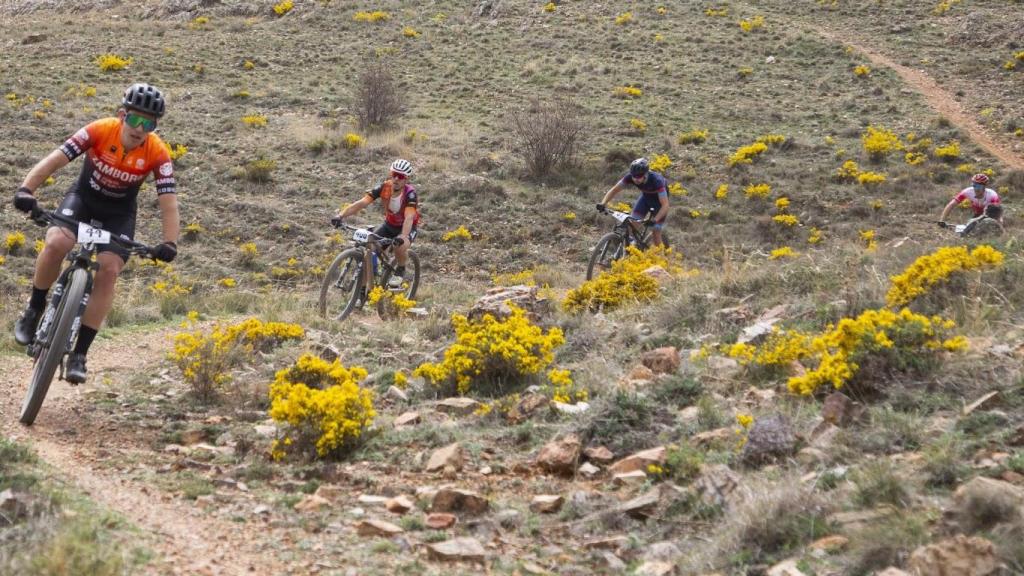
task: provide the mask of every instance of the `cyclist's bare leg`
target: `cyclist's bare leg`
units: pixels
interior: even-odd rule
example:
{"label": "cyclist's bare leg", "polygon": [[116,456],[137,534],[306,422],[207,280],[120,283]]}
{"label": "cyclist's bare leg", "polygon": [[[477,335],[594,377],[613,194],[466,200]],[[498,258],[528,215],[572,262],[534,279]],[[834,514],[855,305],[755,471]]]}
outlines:
{"label": "cyclist's bare leg", "polygon": [[654,246],[659,246],[663,244],[662,233],[661,229],[657,228],[653,228],[652,233],[652,242]]}
{"label": "cyclist's bare leg", "polygon": [[33,280],[35,288],[46,289],[50,288],[59,275],[62,261],[75,245],[76,240],[72,232],[66,229],[58,227],[51,227],[47,230],[44,248],[37,258]]}
{"label": "cyclist's bare leg", "polygon": [[408,260],[408,254],[410,247],[410,242],[405,242],[400,246],[394,248],[395,255],[395,259],[397,266],[405,266]]}
{"label": "cyclist's bare leg", "polygon": [[97,255],[99,268],[95,275],[92,293],[82,319],[82,324],[91,328],[98,330],[112,306],[117,278],[125,263],[117,254],[110,252],[102,252]]}

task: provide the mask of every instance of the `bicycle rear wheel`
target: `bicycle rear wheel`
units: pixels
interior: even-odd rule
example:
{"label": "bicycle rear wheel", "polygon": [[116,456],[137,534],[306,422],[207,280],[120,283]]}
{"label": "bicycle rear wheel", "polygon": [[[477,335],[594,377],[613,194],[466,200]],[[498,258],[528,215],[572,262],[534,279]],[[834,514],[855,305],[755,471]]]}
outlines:
{"label": "bicycle rear wheel", "polygon": [[56,311],[46,345],[42,347],[37,356],[30,385],[21,410],[20,423],[27,425],[33,424],[47,393],[55,372],[65,353],[77,311],[85,292],[88,279],[87,272],[83,269],[75,269],[71,274],[66,290]]}
{"label": "bicycle rear wheel", "polygon": [[362,293],[364,286],[363,250],[358,248],[351,248],[342,252],[332,263],[328,269],[322,282],[318,306],[320,315],[324,317],[333,317],[339,321],[343,320],[355,309],[362,306],[364,298]]}
{"label": "bicycle rear wheel", "polygon": [[[406,264],[406,271],[404,276],[405,282],[404,284],[405,288],[403,292],[405,297],[411,300],[415,299],[420,279],[420,261],[416,253],[410,250],[408,254],[408,260]],[[382,275],[379,281],[382,286],[386,286],[390,278],[390,273]],[[392,260],[391,265],[392,269],[396,266]]]}
{"label": "bicycle rear wheel", "polygon": [[624,246],[622,237],[615,233],[608,233],[599,240],[592,252],[588,265],[586,279],[590,280],[605,271],[610,269],[612,262],[622,257],[624,253]]}

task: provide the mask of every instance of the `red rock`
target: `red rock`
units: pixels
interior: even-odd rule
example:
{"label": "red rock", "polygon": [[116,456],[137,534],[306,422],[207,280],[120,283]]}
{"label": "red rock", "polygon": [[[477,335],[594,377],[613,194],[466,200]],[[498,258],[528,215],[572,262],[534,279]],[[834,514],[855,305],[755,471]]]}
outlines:
{"label": "red rock", "polygon": [[449,513],[430,513],[425,520],[425,525],[430,528],[436,530],[446,529],[456,524],[458,518],[454,515]]}
{"label": "red rock", "polygon": [[580,453],[581,443],[579,437],[574,434],[569,434],[561,439],[550,442],[542,447],[536,459],[536,464],[545,471],[558,474],[570,475],[574,472]]}
{"label": "red rock", "polygon": [[646,471],[648,466],[652,464],[659,465],[664,464],[667,454],[667,450],[665,446],[659,446],[654,448],[649,449],[638,452],[620,460],[612,465],[608,470],[612,475],[622,474],[638,470]]}
{"label": "red rock", "polygon": [[656,374],[671,374],[678,371],[681,361],[680,354],[676,348],[671,346],[654,349],[644,353],[641,358],[641,363]]}

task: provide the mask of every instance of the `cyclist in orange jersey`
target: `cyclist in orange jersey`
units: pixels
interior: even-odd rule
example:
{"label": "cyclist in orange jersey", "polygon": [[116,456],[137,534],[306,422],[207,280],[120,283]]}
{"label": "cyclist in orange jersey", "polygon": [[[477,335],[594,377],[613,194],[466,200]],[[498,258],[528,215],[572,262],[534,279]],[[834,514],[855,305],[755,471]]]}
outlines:
{"label": "cyclist in orange jersey", "polygon": [[[154,131],[165,110],[165,100],[159,89],[144,83],[135,83],[126,90],[116,117],[97,120],[80,129],[30,170],[15,194],[14,204],[17,209],[30,213],[39,209],[34,193],[49,176],[81,155],[86,155],[80,175],[56,211],[63,216],[84,222],[99,221],[98,226],[131,240],[135,231],[138,191],[149,173],[154,176],[162,225],[163,242],[154,248],[154,257],[165,262],[175,259],[180,225],[173,166],[167,146]],[[122,247],[112,243],[99,246],[97,260],[99,267],[73,352],[69,356],[65,377],[71,383],[83,383],[86,376],[86,355],[102,323],[112,306],[116,279],[129,257]],[[19,344],[28,345],[33,341],[49,289],[59,274],[62,261],[76,243],[76,232],[65,226],[54,226],[47,230],[44,248],[37,258],[29,304],[15,325],[15,339]]]}

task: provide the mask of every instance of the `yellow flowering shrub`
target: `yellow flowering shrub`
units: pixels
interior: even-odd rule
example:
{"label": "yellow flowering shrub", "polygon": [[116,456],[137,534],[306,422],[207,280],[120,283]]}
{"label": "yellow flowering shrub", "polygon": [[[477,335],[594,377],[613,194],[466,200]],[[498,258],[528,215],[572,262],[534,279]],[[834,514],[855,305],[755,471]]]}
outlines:
{"label": "yellow flowering shrub", "polygon": [[565,222],[574,222],[577,218],[576,212],[569,211],[564,213],[560,218]]}
{"label": "yellow flowering shrub", "polygon": [[760,141],[755,143],[738,148],[728,160],[728,165],[733,166],[739,164],[750,164],[761,154],[768,150],[768,145]]}
{"label": "yellow flowering shrub", "polygon": [[273,10],[278,16],[282,16],[290,12],[294,7],[293,0],[283,0],[283,1],[273,6]]}
{"label": "yellow flowering shrub", "polygon": [[926,158],[925,154],[918,152],[907,152],[904,157],[905,163],[912,166],[921,164],[925,162]]}
{"label": "yellow flowering shrub", "polygon": [[375,11],[371,12],[359,11],[354,14],[353,19],[358,22],[364,22],[373,23],[386,21],[390,19],[391,17],[390,13],[383,11]]}
{"label": "yellow flowering shrub", "polygon": [[867,186],[877,185],[885,182],[887,177],[884,173],[878,173],[870,171],[866,171],[858,174],[857,177],[857,181],[861,184]]}
{"label": "yellow flowering shrub", "polygon": [[659,266],[674,276],[682,273],[681,256],[675,252],[662,246],[657,246],[645,251],[629,246],[625,257],[613,262],[611,268],[567,293],[562,307],[569,312],[612,310],[628,303],[652,301],[659,296],[659,287],[657,279],[644,272],[654,266]]}
{"label": "yellow flowering shrub", "polygon": [[892,307],[906,306],[918,297],[926,293],[934,286],[961,272],[972,270],[982,270],[1001,266],[1004,261],[1004,255],[993,247],[983,244],[970,251],[964,246],[940,248],[932,253],[919,257],[900,274],[890,277],[892,284],[886,296],[886,303]]}
{"label": "yellow flowering shrub", "polygon": [[953,5],[959,4],[961,0],[941,0],[933,9],[933,14],[938,15],[943,15],[951,9]]}
{"label": "yellow flowering shrub", "polygon": [[553,12],[555,11],[557,6],[554,2],[549,2],[543,6],[543,11],[546,12]]}
{"label": "yellow flowering shrub", "polygon": [[[254,317],[239,323],[229,325],[217,323],[208,334],[198,329],[187,329],[174,337],[174,347],[169,357],[181,371],[183,378],[197,397],[204,400],[210,400],[223,385],[230,381],[230,369],[257,351],[267,351],[285,341],[304,338],[304,330],[300,325],[275,322],[264,322]],[[190,315],[189,322],[194,326],[195,318]]]}
{"label": "yellow flowering shrub", "polygon": [[795,257],[799,255],[797,252],[793,251],[791,247],[785,246],[775,249],[770,252],[769,259],[774,260],[785,258],[791,258]]}
{"label": "yellow flowering shrub", "polygon": [[621,98],[638,98],[643,94],[642,89],[632,86],[620,86],[615,88],[614,95]]}
{"label": "yellow flowering shrub", "polygon": [[587,390],[578,386],[572,379],[570,371],[563,369],[553,369],[547,372],[548,380],[552,387],[552,401],[564,404],[573,404],[580,401],[588,400],[589,394]]}
{"label": "yellow flowering shrub", "polygon": [[715,198],[721,200],[726,199],[728,194],[728,185],[722,183],[716,190],[715,194]]}
{"label": "yellow flowering shrub", "polygon": [[37,255],[41,253],[45,247],[45,241],[41,239],[37,239],[34,243],[34,251]]}
{"label": "yellow flowering shrub", "polygon": [[870,66],[862,65],[857,65],[853,70],[854,75],[858,77],[863,77],[868,76],[871,72]]}
{"label": "yellow flowering shrub", "polygon": [[960,156],[960,147],[959,142],[954,140],[941,147],[936,147],[933,152],[936,157],[945,160],[954,160]]}
{"label": "yellow flowering shrub", "polygon": [[821,242],[823,238],[822,231],[816,227],[812,227],[809,234],[808,239],[808,243],[813,245],[817,244]]}
{"label": "yellow flowering shrub", "polygon": [[256,128],[265,127],[267,124],[267,120],[266,116],[258,114],[249,114],[251,115],[246,115],[241,118],[242,122],[247,126],[252,128]]}
{"label": "yellow flowering shrub", "polygon": [[255,243],[251,242],[240,244],[239,249],[239,260],[242,265],[248,267],[255,264],[258,253],[258,249]]}
{"label": "yellow flowering shrub", "polygon": [[672,162],[670,158],[667,154],[655,154],[651,157],[650,164],[650,169],[663,174],[668,168],[672,166]]}
{"label": "yellow flowering shrub", "polygon": [[781,213],[785,213],[790,205],[790,200],[786,197],[781,197],[775,200],[775,204],[776,210]]}
{"label": "yellow flowering shrub", "polygon": [[615,24],[620,26],[625,25],[633,21],[633,16],[632,12],[626,12],[616,16],[614,20]]}
{"label": "yellow flowering shrub", "polygon": [[719,8],[713,7],[709,7],[705,9],[705,15],[712,17],[728,17],[728,7],[723,7]]}
{"label": "yellow flowering shrub", "polygon": [[866,244],[866,250],[869,252],[874,252],[877,248],[877,243],[874,230],[863,230],[859,232],[859,236]]}
{"label": "yellow flowering shrub", "polygon": [[237,286],[237,283],[235,279],[230,277],[224,277],[219,280],[218,283],[221,286],[227,288],[233,288]]}
{"label": "yellow flowering shrub", "polygon": [[26,239],[25,235],[20,231],[16,231],[7,234],[5,238],[5,247],[8,253],[15,253],[25,245]]}
{"label": "yellow flowering shrub", "polygon": [[687,191],[680,182],[675,182],[670,184],[668,188],[668,193],[672,196],[680,197],[687,195]]}
{"label": "yellow flowering shrub", "polygon": [[837,169],[836,177],[842,180],[856,180],[860,173],[859,165],[854,160],[846,160],[839,169]]}
{"label": "yellow flowering shrub", "polygon": [[404,37],[409,38],[416,38],[422,34],[410,26],[405,26],[402,31]]}
{"label": "yellow flowering shrub", "polygon": [[536,286],[535,271],[532,269],[527,269],[519,272],[499,274],[492,274],[492,283],[496,286],[513,286],[517,285]]}
{"label": "yellow flowering shrub", "polygon": [[883,127],[877,127],[869,125],[861,137],[862,142],[864,149],[872,158],[881,159],[894,151],[903,150],[904,146],[897,135],[892,131]]}
{"label": "yellow flowering shrub", "polygon": [[375,286],[368,295],[368,302],[372,305],[377,306],[378,313],[383,317],[395,317],[403,315],[410,309],[416,305],[416,301],[408,299],[402,292],[396,293],[379,286]]}
{"label": "yellow flowering shrub", "polygon": [[291,367],[278,371],[270,388],[271,405],[268,413],[272,419],[287,426],[283,437],[274,442],[271,453],[275,460],[280,460],[290,452],[308,453],[314,450],[317,457],[340,457],[357,447],[376,416],[372,391],[359,386],[359,382],[367,377],[366,369],[358,366],[347,368],[337,360],[329,362],[310,354],[304,354]]}
{"label": "yellow flowering shrub", "polygon": [[132,58],[123,58],[115,54],[109,53],[96,56],[96,62],[101,71],[116,71],[123,70],[132,64]]}
{"label": "yellow flowering shrub", "polygon": [[630,125],[632,130],[637,133],[644,133],[647,128],[647,124],[642,120],[638,118],[630,118]]}
{"label": "yellow flowering shrub", "polygon": [[705,142],[709,136],[709,131],[706,129],[694,129],[690,131],[679,135],[677,141],[680,144],[699,144]]}
{"label": "yellow flowering shrub", "polygon": [[442,241],[447,242],[453,240],[472,240],[472,234],[464,225],[460,225],[457,229],[446,232],[442,235]]}
{"label": "yellow flowering shrub", "polygon": [[357,134],[353,133],[346,133],[342,141],[343,146],[348,149],[354,149],[363,146],[365,143],[365,138]]}
{"label": "yellow flowering shrub", "polygon": [[762,28],[765,23],[765,19],[763,15],[758,15],[750,19],[744,19],[739,21],[740,28],[745,32],[750,32]]}
{"label": "yellow flowering shrub", "polygon": [[749,198],[767,198],[771,192],[771,188],[769,184],[765,183],[760,183],[758,184],[753,184],[749,185],[744,188],[744,194]]}
{"label": "yellow flowering shrub", "polygon": [[795,226],[800,223],[796,216],[789,214],[777,214],[772,217],[773,221],[786,227],[791,227]]}
{"label": "yellow flowering shrub", "polygon": [[471,390],[489,387],[501,388],[509,384],[517,384],[524,378],[538,374],[552,363],[554,350],[565,343],[563,332],[557,327],[550,328],[547,332],[531,323],[524,310],[510,304],[511,314],[506,318],[499,320],[487,313],[482,319],[472,321],[461,315],[456,314],[451,317],[457,339],[445,351],[443,360],[438,363],[423,363],[413,371],[413,375],[423,377],[436,386],[453,386],[457,394],[468,394]]}

